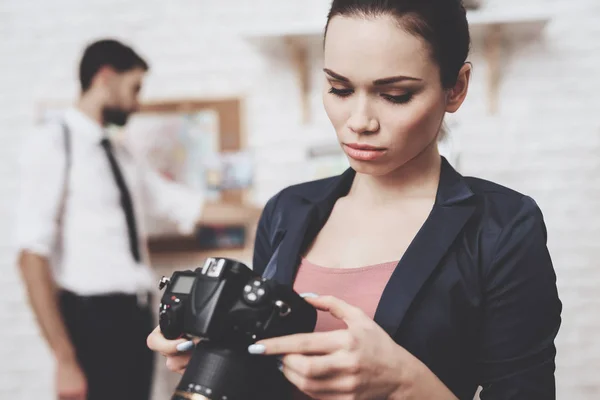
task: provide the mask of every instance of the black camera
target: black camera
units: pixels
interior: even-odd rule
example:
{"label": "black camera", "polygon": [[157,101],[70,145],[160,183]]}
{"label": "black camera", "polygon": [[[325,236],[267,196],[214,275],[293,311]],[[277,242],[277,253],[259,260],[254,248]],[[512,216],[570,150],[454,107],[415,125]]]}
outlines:
{"label": "black camera", "polygon": [[316,323],[317,310],[296,293],[291,286],[262,278],[241,262],[225,258],[208,258],[203,267],[193,270],[174,272],[171,278],[162,277],[159,287],[166,288],[159,307],[159,324],[163,335],[168,339],[175,339],[186,336],[202,338],[193,351],[192,357],[178,386],[172,400],[194,399],[229,400],[266,398],[261,392],[273,393],[283,377],[277,368],[277,360],[273,357],[248,354],[247,346],[261,339],[313,331]]}

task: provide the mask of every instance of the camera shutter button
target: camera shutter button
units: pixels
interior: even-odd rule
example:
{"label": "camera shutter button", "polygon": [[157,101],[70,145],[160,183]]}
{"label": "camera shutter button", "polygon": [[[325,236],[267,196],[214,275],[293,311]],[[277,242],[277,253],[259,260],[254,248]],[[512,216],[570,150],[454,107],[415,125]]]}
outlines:
{"label": "camera shutter button", "polygon": [[285,317],[291,313],[291,308],[287,304],[280,300],[278,300],[275,302],[275,306],[279,309],[279,314],[281,317]]}

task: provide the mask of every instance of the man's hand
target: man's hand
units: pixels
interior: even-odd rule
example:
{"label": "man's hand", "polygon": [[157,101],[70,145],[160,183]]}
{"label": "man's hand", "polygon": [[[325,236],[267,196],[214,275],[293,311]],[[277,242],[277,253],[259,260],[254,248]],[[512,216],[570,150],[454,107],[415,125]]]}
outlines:
{"label": "man's hand", "polygon": [[86,379],[77,362],[76,352],[70,338],[64,323],[62,314],[59,309],[57,288],[53,279],[47,258],[32,252],[24,250],[20,252],[19,263],[21,275],[27,289],[28,299],[43,334],[49,345],[56,360],[56,387],[59,400],[85,400],[87,389]]}
{"label": "man's hand", "polygon": [[73,360],[69,360],[67,361],[58,361],[56,367],[56,388],[59,400],[86,400],[87,394],[87,382],[84,374],[77,362]]}

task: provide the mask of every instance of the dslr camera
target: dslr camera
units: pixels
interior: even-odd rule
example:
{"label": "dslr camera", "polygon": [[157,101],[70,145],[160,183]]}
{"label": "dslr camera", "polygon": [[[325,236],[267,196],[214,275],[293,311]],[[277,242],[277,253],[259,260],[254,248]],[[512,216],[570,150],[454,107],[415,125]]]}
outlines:
{"label": "dslr camera", "polygon": [[195,270],[177,271],[169,278],[161,277],[159,289],[164,290],[159,308],[159,324],[163,335],[169,340],[184,337],[197,337],[201,339],[194,349],[189,363],[171,400],[220,400],[261,399],[270,398],[285,387],[285,379],[277,367],[276,357],[249,354],[246,347],[262,339],[300,333],[313,332],[316,323],[317,311],[288,285],[282,285],[275,281],[262,278],[241,262],[226,258],[208,258],[203,266]]}

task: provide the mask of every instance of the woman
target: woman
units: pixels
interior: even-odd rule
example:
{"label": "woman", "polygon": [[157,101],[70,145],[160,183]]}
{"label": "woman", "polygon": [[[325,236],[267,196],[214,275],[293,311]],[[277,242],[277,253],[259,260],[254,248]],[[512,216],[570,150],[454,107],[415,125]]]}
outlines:
{"label": "woman", "polygon": [[[325,108],[352,167],[340,176],[290,187],[275,195],[266,205],[258,227],[253,265],[263,276],[294,285],[296,292],[315,292],[306,299],[320,310],[315,333],[268,339],[248,348],[253,354],[282,355],[283,373],[298,389],[297,398],[336,399],[472,399],[479,385],[482,399],[554,399],[555,339],[560,323],[561,303],[558,297],[554,270],[546,246],[546,232],[541,212],[531,198],[488,181],[460,176],[440,155],[436,145],[445,114],[457,112],[466,97],[471,68],[466,62],[470,41],[465,11],[459,0],[334,0],[328,18],[324,46]],[[189,356],[175,351],[180,341],[168,342],[156,330],[149,339],[150,346],[168,356],[167,364],[174,370],[183,370]]]}

